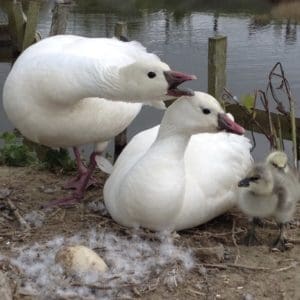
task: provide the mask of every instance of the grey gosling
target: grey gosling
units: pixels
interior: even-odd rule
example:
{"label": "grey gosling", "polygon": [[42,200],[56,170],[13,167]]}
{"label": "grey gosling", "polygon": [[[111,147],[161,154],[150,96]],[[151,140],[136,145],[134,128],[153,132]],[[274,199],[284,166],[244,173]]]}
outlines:
{"label": "grey gosling", "polygon": [[296,207],[297,201],[299,200],[300,190],[299,180],[297,174],[288,164],[288,158],[284,152],[277,151],[271,153],[266,159],[264,163],[259,163],[254,165],[246,177],[238,183],[239,188],[238,204],[239,208],[251,218],[251,225],[248,230],[246,241],[249,246],[258,243],[255,233],[255,227],[259,218],[274,217],[279,227],[280,232],[272,247],[283,251],[287,249],[286,228],[286,223],[292,220]]}

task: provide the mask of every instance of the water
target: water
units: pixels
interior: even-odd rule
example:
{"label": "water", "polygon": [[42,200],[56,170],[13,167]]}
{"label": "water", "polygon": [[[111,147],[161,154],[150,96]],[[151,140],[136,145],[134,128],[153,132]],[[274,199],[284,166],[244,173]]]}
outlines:
{"label": "water", "polygon": [[[199,80],[187,84],[195,90],[207,90],[207,46],[208,38],[216,34],[222,34],[228,36],[228,63],[227,70],[228,82],[227,86],[235,95],[240,96],[252,92],[256,89],[265,87],[268,72],[277,61],[281,61],[283,65],[295,96],[300,96],[300,80],[299,76],[300,60],[300,29],[297,21],[289,18],[292,14],[298,14],[293,8],[285,17],[277,17],[288,7],[288,3],[280,9],[275,5],[266,0],[228,0],[168,1],[154,0],[142,1],[104,0],[100,1],[92,0],[78,0],[70,15],[67,32],[91,37],[112,36],[115,23],[120,20],[128,22],[129,37],[140,41],[150,50],[157,54],[173,68],[198,75]],[[159,123],[163,113],[146,106],[130,127],[128,133],[129,137],[139,131]],[[52,0],[44,3],[38,28],[44,38],[48,34],[51,22],[51,14]],[[258,145],[255,156],[260,158],[267,149],[263,136],[258,138]],[[9,64],[0,62],[0,89],[9,70]],[[12,127],[6,118],[0,105],[0,130],[6,130]],[[300,115],[300,107],[297,105],[297,114]],[[300,3],[298,7],[299,12],[298,21],[300,20]]]}

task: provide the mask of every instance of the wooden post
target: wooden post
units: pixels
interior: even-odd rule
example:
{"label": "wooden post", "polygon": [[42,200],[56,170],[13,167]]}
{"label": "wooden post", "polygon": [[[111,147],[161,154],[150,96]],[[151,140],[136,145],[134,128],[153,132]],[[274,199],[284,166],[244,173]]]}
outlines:
{"label": "wooden post", "polygon": [[217,36],[209,38],[208,49],[208,93],[210,94],[220,101],[223,90],[226,85],[226,67],[227,45],[227,36]]}
{"label": "wooden post", "polygon": [[38,0],[30,0],[29,3],[27,13],[27,20],[25,28],[23,41],[22,46],[22,50],[24,50],[35,42],[36,35],[36,31],[38,20],[41,2]]}
{"label": "wooden post", "polygon": [[71,3],[62,3],[56,2],[53,11],[52,21],[49,36],[57,35],[61,34],[65,34],[67,26],[69,11]]}
{"label": "wooden post", "polygon": [[11,38],[13,51],[15,57],[19,55],[22,51],[35,42],[36,34],[36,30],[40,8],[41,0],[31,0],[28,2],[27,17],[24,13],[21,1],[6,1],[3,3],[3,7],[6,12],[8,16],[8,25],[9,33]]}
{"label": "wooden post", "polygon": [[22,9],[22,3],[18,1],[10,1],[12,2],[7,2],[6,7],[6,11],[7,11],[10,35],[12,39],[13,47],[13,52],[16,53],[20,53],[22,50],[23,41],[25,25],[26,23],[26,19],[24,13]]}
{"label": "wooden post", "polygon": [[13,57],[12,48],[12,43],[8,26],[7,24],[1,24],[0,27],[0,62],[9,62],[11,61]]}
{"label": "wooden post", "polygon": [[[114,157],[114,160],[116,160],[122,151],[125,147],[127,143],[127,129],[125,129],[115,137]],[[115,26],[115,30],[114,31],[115,37],[124,40],[125,37],[125,41],[126,40],[128,35],[127,27],[127,23],[125,22],[117,22]]]}
{"label": "wooden post", "polygon": [[119,38],[119,39],[123,37],[127,38],[128,35],[127,24],[126,22],[118,22],[115,24],[115,28],[114,33],[115,37]]}

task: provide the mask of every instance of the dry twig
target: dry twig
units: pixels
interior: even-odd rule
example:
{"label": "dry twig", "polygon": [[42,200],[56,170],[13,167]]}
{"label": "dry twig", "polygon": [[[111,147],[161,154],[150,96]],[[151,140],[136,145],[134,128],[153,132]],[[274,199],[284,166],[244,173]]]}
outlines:
{"label": "dry twig", "polygon": [[138,284],[138,283],[125,284],[113,285],[112,286],[108,285],[104,285],[90,284],[86,284],[78,282],[74,282],[73,284],[72,282],[72,286],[79,287],[85,287],[93,289],[105,290],[116,289],[128,288],[132,288],[136,286],[140,285],[143,283]]}
{"label": "dry twig", "polygon": [[240,257],[240,250],[236,240],[235,233],[236,224],[235,219],[233,219],[232,230],[232,239],[233,243],[237,250],[236,258],[235,259],[234,264],[237,264],[237,262]]}
{"label": "dry twig", "polygon": [[7,199],[7,202],[10,208],[20,224],[22,228],[26,228],[24,229],[29,230],[32,228],[30,226],[21,215],[22,214],[20,214],[18,209],[10,199]]}
{"label": "dry twig", "polygon": [[[222,98],[224,103],[227,104],[233,103],[239,106],[240,109],[243,110],[247,117],[249,124],[248,130],[251,130],[252,137],[254,146],[252,150],[256,147],[255,137],[253,131],[253,125],[255,125],[264,136],[268,139],[271,149],[284,150],[284,143],[282,133],[282,128],[279,116],[282,115],[286,117],[290,122],[291,136],[293,147],[293,164],[295,168],[298,168],[298,160],[297,129],[296,124],[295,99],[291,92],[290,85],[286,77],[281,63],[277,62],[269,73],[267,86],[265,90],[257,90],[255,94],[253,106],[251,110],[242,104],[225,88]],[[268,129],[256,120],[256,111],[257,99],[259,99],[267,115],[268,123]],[[271,101],[275,102],[278,113],[276,120],[272,119],[270,108]],[[288,112],[284,106],[284,102],[288,102],[289,106]],[[285,99],[280,99],[279,92],[284,95]]]}
{"label": "dry twig", "polygon": [[291,265],[277,269],[276,268],[275,272],[279,272],[286,271],[292,268],[295,268],[298,264],[298,262],[293,262]]}
{"label": "dry twig", "polygon": [[213,264],[203,263],[202,266],[209,268],[226,269],[231,268],[244,269],[256,271],[267,271],[271,270],[270,268],[260,267],[251,266],[238,264],[231,263],[223,264]]}

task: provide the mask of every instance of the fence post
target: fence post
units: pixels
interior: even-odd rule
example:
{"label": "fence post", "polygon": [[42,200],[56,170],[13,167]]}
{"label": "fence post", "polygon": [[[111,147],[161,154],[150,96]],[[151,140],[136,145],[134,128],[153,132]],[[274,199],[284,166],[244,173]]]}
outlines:
{"label": "fence post", "polygon": [[62,3],[56,2],[53,11],[52,21],[49,36],[57,35],[66,33],[65,32],[67,27],[69,11],[72,4],[68,3]]}
{"label": "fence post", "polygon": [[220,101],[221,100],[222,92],[226,84],[226,68],[227,46],[227,36],[216,36],[209,38],[208,46],[208,93],[210,94]]}
{"label": "fence post", "polygon": [[[72,4],[68,2],[64,3],[56,1],[52,13],[53,13],[52,18],[51,26],[50,30],[49,35],[50,36],[61,34],[64,34],[66,30],[68,19],[69,9]],[[52,149],[48,147],[40,144],[35,143],[24,138],[24,142],[29,148],[34,150],[36,153],[39,160],[44,161],[46,158],[49,151]],[[30,4],[28,10],[29,11],[30,9]]]}
{"label": "fence post", "polygon": [[41,2],[38,0],[32,0],[28,2],[30,3],[29,4],[27,12],[27,20],[25,28],[22,46],[22,50],[24,50],[35,42],[36,32]]}
{"label": "fence post", "polygon": [[125,37],[125,39],[128,35],[127,24],[126,22],[117,22],[115,25],[114,33],[115,37],[119,38],[120,39],[121,37]]}
{"label": "fence post", "polygon": [[[115,137],[114,156],[114,161],[115,161],[125,147],[127,143],[127,129],[125,129]],[[119,38],[120,39],[124,38],[126,39],[128,35],[127,28],[127,23],[125,22],[117,22],[115,25],[114,33],[115,37]]]}
{"label": "fence post", "polygon": [[22,50],[23,41],[25,24],[26,24],[26,20],[22,7],[22,3],[18,1],[12,1],[8,2],[9,1],[5,2],[5,7],[8,17],[8,27],[10,34],[13,46],[13,50],[14,54],[19,54]]}

